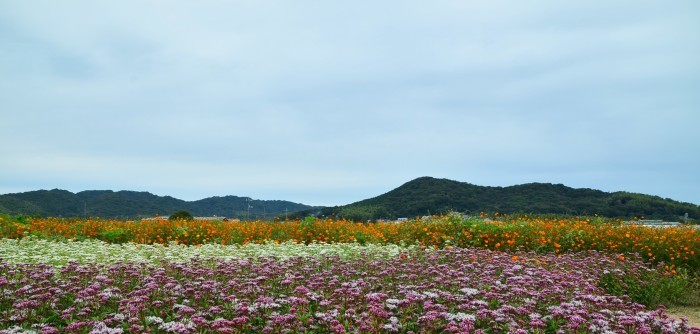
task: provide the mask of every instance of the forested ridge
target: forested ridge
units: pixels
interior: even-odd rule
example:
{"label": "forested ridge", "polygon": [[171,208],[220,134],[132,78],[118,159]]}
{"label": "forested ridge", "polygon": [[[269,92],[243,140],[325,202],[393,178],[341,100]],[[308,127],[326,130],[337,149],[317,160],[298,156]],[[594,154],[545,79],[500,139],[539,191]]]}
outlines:
{"label": "forested ridge", "polygon": [[681,202],[656,196],[625,192],[607,192],[591,189],[574,189],[561,184],[533,183],[504,187],[480,186],[458,181],[428,177],[422,177],[406,183],[401,186],[382,195],[343,206],[325,208],[320,214],[326,216],[332,215],[355,220],[381,219],[392,219],[400,217],[412,217],[433,214],[439,214],[451,211],[473,214],[484,212],[583,215],[599,215],[607,217],[660,219],[671,221],[680,221],[686,212],[693,219],[700,219],[700,207],[694,204]]}
{"label": "forested ridge", "polygon": [[195,216],[217,216],[235,218],[265,219],[291,212],[313,208],[312,206],[280,200],[256,200],[245,197],[231,196],[211,197],[195,201],[186,201],[168,196],[159,196],[146,192],[126,191],[92,190],[75,193],[64,190],[54,189],[52,190],[41,190],[19,193],[0,195],[0,212],[10,214],[38,215],[42,216],[124,218],[139,218],[163,215],[169,215],[179,210],[186,210]]}
{"label": "forested ridge", "polygon": [[342,206],[328,207],[317,207],[280,200],[258,200],[235,196],[211,197],[196,201],[186,201],[168,196],[158,196],[147,192],[96,190],[74,193],[57,189],[0,195],[0,213],[51,216],[75,217],[136,218],[170,214],[179,210],[187,210],[195,216],[217,216],[246,219],[269,219],[276,216],[302,218],[308,215],[332,216],[359,221],[440,214],[452,211],[470,214],[489,213],[507,213],[585,215],[598,215],[607,217],[660,219],[668,221],[682,221],[686,212],[693,221],[700,219],[700,206],[657,196],[626,192],[607,192],[591,189],[575,189],[561,184],[533,183],[503,187],[482,186],[452,180],[422,177],[406,183],[382,195]]}

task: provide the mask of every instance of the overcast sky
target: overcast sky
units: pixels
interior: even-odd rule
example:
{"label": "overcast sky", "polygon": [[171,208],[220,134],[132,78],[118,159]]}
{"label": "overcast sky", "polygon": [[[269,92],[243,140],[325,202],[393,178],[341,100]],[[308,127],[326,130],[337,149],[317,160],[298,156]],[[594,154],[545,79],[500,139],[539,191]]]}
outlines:
{"label": "overcast sky", "polygon": [[700,1],[520,1],[322,1],[177,1],[173,0],[67,1],[0,1],[0,194],[56,188],[77,192],[84,190],[136,190],[188,200],[227,195],[286,200],[314,205],[342,205],[382,194],[421,175],[445,178],[487,186],[505,186],[534,182],[561,183],[571,187],[644,193],[700,204]]}

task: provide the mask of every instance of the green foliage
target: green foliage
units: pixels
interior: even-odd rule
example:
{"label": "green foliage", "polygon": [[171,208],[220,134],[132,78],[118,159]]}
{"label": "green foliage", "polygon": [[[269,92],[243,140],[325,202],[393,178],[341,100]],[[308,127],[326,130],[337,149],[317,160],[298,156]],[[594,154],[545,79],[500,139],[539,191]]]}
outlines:
{"label": "green foliage", "polygon": [[681,270],[679,274],[673,275],[659,271],[644,271],[640,273],[625,273],[621,275],[613,273],[605,273],[600,279],[599,286],[604,289],[606,293],[618,296],[628,295],[635,302],[645,305],[651,308],[655,308],[662,304],[665,305],[680,305],[691,304],[697,302],[690,299],[694,291],[693,285],[691,279],[685,270]]}
{"label": "green foliage", "polygon": [[485,187],[444,179],[422,177],[409,182],[383,195],[344,206],[333,208],[327,215],[334,215],[356,221],[363,221],[384,218],[413,217],[434,214],[443,214],[451,211],[464,212],[474,215],[480,212],[495,213],[519,213],[591,216],[595,214],[613,218],[625,218],[642,217],[678,221],[687,212],[691,218],[700,218],[700,207],[689,203],[683,203],[654,196],[621,192],[611,193],[590,189],[573,189],[560,184],[534,183],[505,187]]}
{"label": "green foliage", "polygon": [[256,219],[267,219],[301,210],[311,209],[311,206],[286,201],[272,200],[268,201],[257,200],[247,203],[248,198],[235,196],[211,197],[196,201],[185,201],[167,196],[158,196],[147,192],[96,190],[73,193],[63,190],[53,189],[11,194],[0,195],[0,212],[15,215],[39,215],[51,217],[80,217],[123,218],[143,218],[184,209],[195,215],[207,216],[214,215],[224,217],[239,218],[246,217],[248,213],[248,203],[253,207],[250,211],[250,217]]}
{"label": "green foliage", "polygon": [[315,222],[315,217],[311,216],[307,216],[301,223],[301,226],[304,228],[312,228]]}
{"label": "green foliage", "polygon": [[170,215],[169,220],[194,220],[194,217],[188,211],[184,210],[180,210]]}
{"label": "green foliage", "polygon": [[[505,187],[485,187],[444,179],[420,177],[380,196],[343,206],[322,208],[284,201],[264,201],[235,196],[213,197],[189,202],[166,196],[158,196],[145,192],[123,191],[84,191],[75,194],[64,190],[55,189],[0,195],[0,211],[14,215],[19,214],[66,217],[140,218],[183,209],[200,216],[214,215],[234,218],[269,219],[275,217],[285,217],[302,219],[306,216],[333,217],[365,222],[369,220],[412,217],[456,211],[475,215],[480,212],[521,213],[589,216],[596,214],[606,217],[662,219],[672,221],[681,221],[684,214],[689,213],[691,223],[700,220],[700,206],[689,203],[684,203],[655,196],[623,192],[609,193],[591,189],[573,189],[560,184],[534,183]],[[248,212],[248,205],[252,206]]]}
{"label": "green foliage", "polygon": [[99,239],[112,243],[121,244],[130,241],[132,237],[128,234],[126,230],[119,228],[118,229],[106,230],[102,231],[99,236]]}
{"label": "green foliage", "polygon": [[308,216],[300,222],[301,232],[302,236],[302,240],[305,244],[309,244],[314,241],[315,234],[316,235],[314,227],[316,226],[316,218],[312,216]]}
{"label": "green foliage", "polygon": [[369,236],[361,231],[358,231],[354,233],[354,236],[356,240],[356,242],[360,244],[361,245],[365,245],[371,242],[371,236]]}

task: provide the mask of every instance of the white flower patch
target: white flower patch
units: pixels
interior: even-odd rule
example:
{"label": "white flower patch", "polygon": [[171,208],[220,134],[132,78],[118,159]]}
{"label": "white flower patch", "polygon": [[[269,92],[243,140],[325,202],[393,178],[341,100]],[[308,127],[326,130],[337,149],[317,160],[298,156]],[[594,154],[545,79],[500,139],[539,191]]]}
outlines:
{"label": "white flower patch", "polygon": [[2,333],[11,334],[34,334],[39,333],[35,330],[32,330],[24,329],[18,326],[14,326],[12,327],[7,329]]}
{"label": "white flower patch", "polygon": [[166,332],[180,333],[187,332],[192,329],[196,328],[196,325],[190,321],[182,322],[174,321],[169,322],[160,324],[158,328]]}
{"label": "white flower patch", "polygon": [[254,307],[258,309],[268,310],[269,309],[275,309],[280,307],[281,306],[279,303],[273,302],[268,303],[262,302],[257,302],[253,304],[253,308]]}
{"label": "white flower patch", "polygon": [[226,260],[239,260],[246,264],[248,258],[273,257],[280,258],[337,256],[346,259],[369,255],[378,258],[392,258],[403,252],[413,249],[413,245],[408,246],[347,243],[329,244],[324,243],[300,244],[290,241],[278,244],[271,242],[259,244],[231,245],[205,244],[198,247],[188,246],[172,242],[168,245],[127,243],[121,244],[110,244],[100,240],[90,239],[79,241],[56,242],[31,237],[27,237],[19,240],[9,239],[0,239],[0,256],[6,263],[46,263],[60,268],[73,261],[83,264],[92,263],[114,264],[120,261],[157,264],[164,260],[171,262],[186,262],[194,258],[216,258]]}
{"label": "white flower patch", "polygon": [[392,298],[388,298],[390,299],[386,299],[385,304],[386,302],[386,307],[390,310],[395,310],[400,302],[400,300],[398,299]]}
{"label": "white flower patch", "polygon": [[436,293],[431,291],[423,291],[422,294],[427,297],[430,298],[436,299],[440,296]]}
{"label": "white flower patch", "polygon": [[444,318],[448,321],[456,321],[461,322],[467,320],[471,321],[475,321],[477,317],[473,314],[468,314],[460,312],[459,312],[455,314],[449,313],[445,313],[443,314]]}
{"label": "white flower patch", "polygon": [[388,323],[384,324],[382,328],[385,329],[390,332],[399,332],[399,330],[403,327],[400,323],[398,318],[394,316],[393,316],[388,319]]}
{"label": "white flower patch", "polygon": [[461,292],[467,296],[471,296],[470,297],[478,294],[479,292],[479,290],[478,289],[470,288],[464,288],[460,289],[460,293]]}
{"label": "white flower patch", "polygon": [[107,326],[104,322],[100,321],[99,321],[94,324],[92,330],[88,333],[93,334],[120,334],[124,331],[120,328],[111,328]]}
{"label": "white flower patch", "polygon": [[315,313],[315,317],[319,319],[324,321],[329,322],[332,320],[337,318],[339,313],[337,309],[333,309],[333,310],[326,312],[317,312]]}
{"label": "white flower patch", "polygon": [[100,297],[110,298],[121,298],[122,296],[123,295],[119,293],[117,288],[107,288],[100,293]]}

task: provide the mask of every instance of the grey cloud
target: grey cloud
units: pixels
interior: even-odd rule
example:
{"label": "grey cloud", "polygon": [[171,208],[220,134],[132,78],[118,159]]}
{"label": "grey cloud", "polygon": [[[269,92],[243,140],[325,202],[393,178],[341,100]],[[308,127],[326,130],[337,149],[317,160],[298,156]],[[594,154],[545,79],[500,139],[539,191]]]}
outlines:
{"label": "grey cloud", "polygon": [[[696,150],[700,75],[698,5],[690,0],[671,3],[514,1],[360,2],[128,2],[111,3],[46,1],[37,3],[0,3],[0,117],[0,141],[7,144],[0,146],[0,192],[45,188],[149,190],[184,198],[229,194],[287,199],[317,204],[338,204],[373,196],[418,176],[429,175],[488,185],[506,185],[533,181],[563,183],[573,186],[652,193],[698,203],[696,170],[700,168]],[[171,186],[173,179],[182,180],[180,187]]]}

